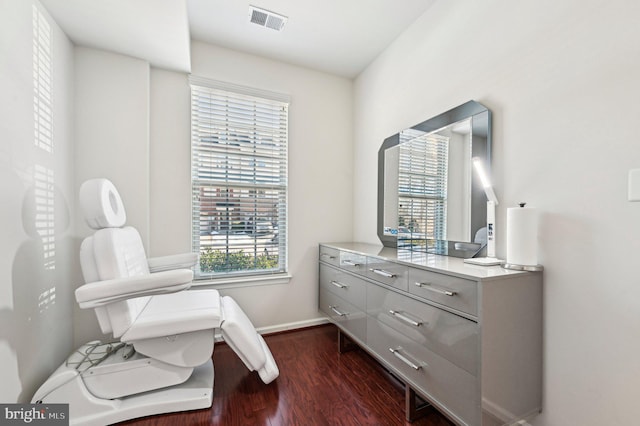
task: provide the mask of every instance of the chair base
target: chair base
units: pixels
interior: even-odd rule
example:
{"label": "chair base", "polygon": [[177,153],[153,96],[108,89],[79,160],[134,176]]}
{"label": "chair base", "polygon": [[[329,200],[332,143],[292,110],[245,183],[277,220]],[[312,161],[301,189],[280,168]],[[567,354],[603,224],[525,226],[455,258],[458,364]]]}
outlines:
{"label": "chair base", "polygon": [[195,368],[189,379],[183,383],[166,388],[116,399],[107,399],[97,398],[88,391],[81,376],[76,369],[63,364],[52,375],[35,394],[32,403],[69,403],[70,425],[102,426],[130,419],[164,413],[184,411],[207,408],[212,405],[214,375],[213,362],[210,360],[204,364]]}

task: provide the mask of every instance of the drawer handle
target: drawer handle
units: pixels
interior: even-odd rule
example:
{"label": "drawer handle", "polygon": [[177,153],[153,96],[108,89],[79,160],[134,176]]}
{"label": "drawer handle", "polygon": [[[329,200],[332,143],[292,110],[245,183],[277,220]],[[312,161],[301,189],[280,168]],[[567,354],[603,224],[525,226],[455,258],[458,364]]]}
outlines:
{"label": "drawer handle", "polygon": [[395,278],[398,276],[394,274],[381,269],[370,269],[370,271],[374,273],[382,276],[388,278]]}
{"label": "drawer handle", "polygon": [[393,353],[393,355],[412,368],[416,370],[419,370],[423,367],[420,365],[418,365],[410,360],[400,352],[401,347],[397,349],[391,348],[389,348],[389,351]]}
{"label": "drawer handle", "polygon": [[349,287],[348,286],[339,282],[335,281],[331,281],[331,284],[341,289],[345,289]]}
{"label": "drawer handle", "polygon": [[424,289],[430,291],[440,294],[448,296],[453,296],[457,295],[457,292],[439,288],[438,287],[434,287],[432,284],[428,283],[424,283],[416,282],[415,284],[416,286]]}
{"label": "drawer handle", "polygon": [[343,263],[350,266],[357,267],[361,266],[361,264],[348,259],[344,259],[346,260],[343,260]]}
{"label": "drawer handle", "polygon": [[412,319],[398,311],[393,310],[389,310],[389,313],[393,316],[404,322],[416,327],[422,326],[423,322],[421,321],[416,321]]}
{"label": "drawer handle", "polygon": [[337,308],[337,306],[329,305],[329,308],[337,315],[343,317],[343,316],[347,316],[347,313],[340,312]]}
{"label": "drawer handle", "polygon": [[321,253],[320,257],[327,257],[331,260],[335,260],[336,258],[336,257],[326,253]]}

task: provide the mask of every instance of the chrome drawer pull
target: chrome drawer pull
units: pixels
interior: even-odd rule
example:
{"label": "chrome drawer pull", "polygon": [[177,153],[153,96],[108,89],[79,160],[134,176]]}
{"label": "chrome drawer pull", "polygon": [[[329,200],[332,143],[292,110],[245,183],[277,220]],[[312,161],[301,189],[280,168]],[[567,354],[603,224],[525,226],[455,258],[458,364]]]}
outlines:
{"label": "chrome drawer pull", "polygon": [[343,317],[343,316],[347,316],[347,313],[345,313],[338,311],[336,306],[329,305],[329,308],[337,315]]}
{"label": "chrome drawer pull", "polygon": [[382,276],[388,278],[395,278],[398,276],[394,274],[381,269],[370,269],[370,271],[374,273]]}
{"label": "chrome drawer pull", "polygon": [[404,315],[398,311],[393,310],[389,310],[389,313],[400,320],[405,322],[416,327],[422,326],[423,322],[421,321],[416,321]]}
{"label": "chrome drawer pull", "polygon": [[412,368],[416,370],[421,370],[422,366],[416,364],[403,355],[399,352],[400,348],[397,349],[389,348],[389,351],[393,353],[393,355]]}
{"label": "chrome drawer pull", "polygon": [[331,284],[341,289],[345,289],[349,287],[348,286],[336,281],[331,281]]}
{"label": "chrome drawer pull", "polygon": [[319,256],[323,257],[327,257],[331,260],[337,259],[336,258],[336,257],[326,253],[323,253]]}
{"label": "chrome drawer pull", "polygon": [[348,259],[347,259],[342,262],[345,264],[351,266],[358,267],[362,265],[360,264]]}
{"label": "chrome drawer pull", "polygon": [[448,296],[453,296],[457,295],[457,292],[443,289],[436,287],[429,283],[424,283],[416,282],[415,285],[419,287],[436,293],[441,294]]}

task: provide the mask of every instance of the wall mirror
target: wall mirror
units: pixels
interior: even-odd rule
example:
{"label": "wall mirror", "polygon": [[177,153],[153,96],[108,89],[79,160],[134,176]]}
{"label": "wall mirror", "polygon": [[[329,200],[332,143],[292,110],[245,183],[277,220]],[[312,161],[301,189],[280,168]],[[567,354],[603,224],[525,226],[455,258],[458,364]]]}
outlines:
{"label": "wall mirror", "polygon": [[491,149],[491,112],[485,107],[476,101],[470,101],[385,139],[378,154],[378,235],[384,246],[405,248],[439,254],[466,258],[476,256],[486,244],[486,196],[478,178],[472,170],[472,157],[480,157],[489,169]]}

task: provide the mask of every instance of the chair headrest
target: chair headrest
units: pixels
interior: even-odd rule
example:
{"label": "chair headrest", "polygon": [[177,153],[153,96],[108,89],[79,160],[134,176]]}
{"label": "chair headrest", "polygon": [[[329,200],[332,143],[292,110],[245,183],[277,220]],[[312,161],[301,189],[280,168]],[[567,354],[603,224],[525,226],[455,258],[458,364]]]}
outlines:
{"label": "chair headrest", "polygon": [[86,180],[81,186],[80,191],[80,204],[86,222],[91,229],[114,228],[122,227],[126,221],[126,214],[122,200],[117,190],[114,185],[110,180],[102,178]]}

